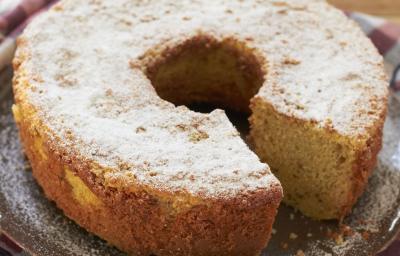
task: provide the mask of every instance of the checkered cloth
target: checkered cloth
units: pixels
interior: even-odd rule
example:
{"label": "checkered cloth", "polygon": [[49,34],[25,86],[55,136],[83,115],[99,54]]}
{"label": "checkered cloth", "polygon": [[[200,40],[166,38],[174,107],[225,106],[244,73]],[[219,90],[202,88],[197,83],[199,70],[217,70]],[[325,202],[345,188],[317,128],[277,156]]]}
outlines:
{"label": "checkered cloth", "polygon": [[[48,8],[59,0],[0,0],[0,70],[4,69],[6,66],[10,65],[15,49],[15,42],[16,38],[23,30],[27,23],[35,16]],[[358,23],[366,34],[368,35],[379,51],[384,56],[389,72],[393,74],[391,79],[390,86],[400,100],[400,26],[386,21],[383,19],[359,13],[345,13],[352,19]],[[0,235],[0,256],[12,255],[23,255],[23,250],[12,241],[4,235]],[[400,256],[400,237],[389,249],[378,256]]]}

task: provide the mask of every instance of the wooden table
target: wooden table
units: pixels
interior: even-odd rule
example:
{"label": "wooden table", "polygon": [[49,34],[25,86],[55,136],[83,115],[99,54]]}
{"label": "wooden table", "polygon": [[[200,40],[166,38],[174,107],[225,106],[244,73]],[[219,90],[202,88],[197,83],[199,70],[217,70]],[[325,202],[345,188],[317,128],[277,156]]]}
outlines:
{"label": "wooden table", "polygon": [[357,11],[379,16],[383,17],[387,19],[395,22],[400,23],[400,0],[329,0],[327,1],[344,10]]}

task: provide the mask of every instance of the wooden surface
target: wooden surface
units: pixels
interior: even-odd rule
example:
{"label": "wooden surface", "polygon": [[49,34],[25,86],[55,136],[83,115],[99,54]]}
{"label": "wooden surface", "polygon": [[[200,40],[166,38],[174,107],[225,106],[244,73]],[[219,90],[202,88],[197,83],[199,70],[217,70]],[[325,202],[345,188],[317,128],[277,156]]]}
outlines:
{"label": "wooden surface", "polygon": [[400,0],[329,0],[327,1],[344,10],[357,11],[367,13],[374,15],[380,16],[398,23],[400,23]]}

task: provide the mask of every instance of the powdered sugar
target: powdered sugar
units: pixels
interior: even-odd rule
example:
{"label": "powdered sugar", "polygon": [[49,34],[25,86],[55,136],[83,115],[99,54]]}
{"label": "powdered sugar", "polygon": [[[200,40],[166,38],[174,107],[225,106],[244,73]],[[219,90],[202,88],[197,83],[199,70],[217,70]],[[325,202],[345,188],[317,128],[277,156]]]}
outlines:
{"label": "powdered sugar", "polygon": [[[399,114],[400,104],[391,99],[388,118],[385,127],[383,141],[384,145],[379,157],[379,164],[372,176],[367,190],[345,223],[351,226],[357,233],[354,237],[345,237],[342,244],[336,244],[336,241],[326,236],[328,228],[336,232],[337,222],[319,222],[310,220],[292,209],[282,205],[278,213],[274,234],[264,255],[294,255],[300,248],[307,256],[320,255],[330,256],[357,255],[372,255],[395,237],[400,225],[398,216],[400,201],[400,173],[393,159],[397,158],[400,154],[399,148],[400,136],[398,132],[400,128]],[[0,126],[0,190],[0,228],[8,233],[20,243],[35,254],[46,255],[121,255],[114,249],[107,246],[105,242],[89,234],[70,221],[51,203],[44,197],[43,193],[32,177],[31,173],[24,170],[26,162],[21,151],[17,131],[10,112],[11,100],[7,100],[1,105]],[[368,240],[362,237],[363,230],[371,234]],[[290,233],[295,233],[299,237],[295,240],[289,240]],[[287,243],[288,249],[282,249],[282,241]]]}
{"label": "powdered sugar", "polygon": [[[154,10],[149,15],[146,5],[132,6],[132,1],[122,1],[106,7],[110,3],[92,4],[76,4],[72,1],[66,1],[31,24],[22,37],[24,42],[17,53],[17,60],[21,56],[23,62],[18,70],[32,89],[25,91],[28,100],[39,109],[40,115],[51,130],[50,135],[60,147],[75,154],[81,154],[83,159],[90,159],[103,166],[114,170],[104,175],[105,180],[116,182],[121,186],[130,186],[134,183],[148,184],[173,191],[183,190],[198,194],[213,196],[231,196],[241,191],[245,191],[269,188],[280,184],[270,172],[268,166],[260,162],[255,154],[250,151],[222,110],[216,110],[209,114],[194,113],[183,107],[176,108],[171,104],[160,99],[141,70],[133,68],[130,64],[146,51],[170,34],[159,33],[162,24],[171,26],[181,14],[191,17],[201,16],[188,21],[173,34],[180,34],[182,40],[204,25],[210,19],[201,19],[209,9],[194,13],[188,10],[188,3],[172,7],[169,1],[157,4],[162,12],[174,8],[178,8],[174,15],[167,15],[161,19],[161,12]],[[220,3],[210,8],[212,12],[221,13]],[[210,27],[217,28],[214,22]],[[134,175],[124,175],[128,172]]]}
{"label": "powdered sugar", "polygon": [[[3,230],[29,251],[33,250],[34,254],[43,255],[57,255],[62,248],[68,248],[70,255],[118,255],[118,252],[110,247],[104,242],[85,232],[70,220],[63,216],[61,212],[49,201],[45,197],[29,171],[28,163],[25,161],[19,141],[18,134],[12,115],[10,112],[11,104],[11,99],[1,99],[0,103],[0,146],[1,144],[0,161],[0,230]],[[0,80],[6,77],[11,78],[2,72]],[[2,82],[4,88],[9,88],[12,86]]]}
{"label": "powdered sugar", "polygon": [[[209,114],[198,114],[183,108],[177,108],[159,98],[148,80],[141,71],[129,65],[148,50],[161,43],[171,41],[179,42],[201,31],[216,37],[234,36],[241,40],[251,37],[250,47],[256,47],[269,62],[267,84],[275,86],[264,86],[259,95],[273,102],[278,110],[303,118],[317,120],[322,125],[329,119],[337,131],[349,134],[366,129],[379,115],[382,107],[378,103],[375,115],[360,114],[359,109],[373,109],[369,104],[373,98],[379,103],[386,94],[386,85],[382,79],[381,59],[361,33],[341,14],[321,1],[296,1],[259,3],[248,1],[216,1],[206,4],[201,2],[183,1],[176,3],[169,1],[140,2],[119,0],[111,2],[87,2],[65,1],[32,23],[22,37],[24,44],[20,45],[17,55],[23,62],[18,72],[23,73],[30,87],[28,98],[38,109],[58,142],[65,149],[81,153],[85,159],[92,159],[105,167],[110,167],[116,170],[107,177],[119,179],[121,183],[128,185],[133,182],[147,183],[173,190],[185,189],[192,192],[213,195],[268,187],[277,182],[270,173],[267,166],[260,163],[255,155],[248,149],[222,111],[215,111]],[[130,180],[116,168],[122,162],[128,163],[136,179]],[[206,138],[193,142],[190,138],[200,132]],[[275,92],[277,83],[287,91],[282,95]],[[325,40],[326,31],[331,31],[334,40]],[[341,40],[353,46],[339,48]],[[330,69],[329,61],[338,68]],[[345,80],[352,74],[351,83]],[[340,93],[340,98],[331,96]],[[138,128],[145,132],[136,133]]]}

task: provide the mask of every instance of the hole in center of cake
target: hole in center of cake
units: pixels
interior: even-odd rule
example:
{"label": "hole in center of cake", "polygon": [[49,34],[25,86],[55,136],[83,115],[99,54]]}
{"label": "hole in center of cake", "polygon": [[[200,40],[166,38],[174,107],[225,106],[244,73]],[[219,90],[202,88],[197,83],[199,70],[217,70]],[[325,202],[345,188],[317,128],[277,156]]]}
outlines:
{"label": "hole in center of cake", "polygon": [[232,38],[228,38],[220,41],[212,37],[201,35],[190,39],[174,47],[162,51],[159,57],[147,64],[146,73],[160,97],[178,106],[183,105],[196,112],[208,113],[218,108],[224,109],[232,122],[242,134],[248,132],[248,123],[247,119],[250,113],[250,99],[258,92],[264,81],[263,61],[245,43]]}

